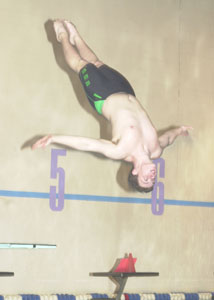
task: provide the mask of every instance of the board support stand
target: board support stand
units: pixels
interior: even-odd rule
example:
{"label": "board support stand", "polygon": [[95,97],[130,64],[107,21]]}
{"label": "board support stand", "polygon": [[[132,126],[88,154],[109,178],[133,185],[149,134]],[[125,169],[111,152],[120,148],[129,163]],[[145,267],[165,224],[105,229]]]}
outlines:
{"label": "board support stand", "polygon": [[129,277],[142,277],[159,276],[159,272],[137,272],[135,271],[135,267],[134,265],[136,261],[136,258],[133,258],[131,253],[129,256],[122,259],[117,260],[115,265],[110,272],[98,272],[88,274],[91,276],[104,277],[108,277],[115,283],[117,287],[115,292],[116,296],[117,297],[111,298],[96,298],[96,300],[110,300],[108,299],[115,300],[120,300],[124,290],[126,284]]}

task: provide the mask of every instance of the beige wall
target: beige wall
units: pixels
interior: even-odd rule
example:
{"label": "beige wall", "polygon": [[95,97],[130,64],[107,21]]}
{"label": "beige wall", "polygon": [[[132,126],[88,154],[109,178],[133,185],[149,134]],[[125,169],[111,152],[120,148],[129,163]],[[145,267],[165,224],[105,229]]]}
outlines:
{"label": "beige wall", "polygon": [[[34,152],[27,148],[21,149],[23,145],[37,135],[49,133],[82,135],[94,137],[108,137],[110,129],[104,119],[96,114],[87,102],[77,77],[65,65],[59,45],[55,39],[48,18],[63,18],[73,20],[83,36],[103,61],[122,72],[132,84],[138,97],[148,112],[158,130],[171,125],[187,124],[193,126],[194,130],[190,138],[181,138],[164,153],[165,165],[165,199],[213,203],[213,155],[214,61],[213,57],[214,43],[214,0],[107,0],[54,0],[50,1],[36,0],[0,0],[1,28],[0,67],[0,135],[1,139],[0,174],[0,190],[38,192],[49,192],[49,184],[56,184],[55,180],[50,179],[51,147]],[[213,269],[214,271],[213,238],[214,230],[213,207],[176,206],[166,205],[162,216],[152,214],[151,205],[71,200],[66,200],[64,211],[56,212],[51,210],[47,199],[0,196],[0,242],[50,243],[57,244],[57,250],[0,250],[0,271],[15,271],[15,278],[0,278],[0,293],[48,293],[65,292],[69,293],[112,292],[115,286],[107,279],[89,277],[89,271],[109,271],[117,257],[123,257],[128,251],[138,258],[136,271],[159,271],[161,276],[154,278],[133,278],[128,281],[126,292],[136,292],[199,291],[212,289],[214,285]],[[127,171],[130,167],[119,162],[113,162],[90,154],[68,151],[66,157],[60,157],[59,165],[64,168],[66,176],[66,194],[78,194],[117,197],[151,198],[151,194],[143,195],[127,190]]]}

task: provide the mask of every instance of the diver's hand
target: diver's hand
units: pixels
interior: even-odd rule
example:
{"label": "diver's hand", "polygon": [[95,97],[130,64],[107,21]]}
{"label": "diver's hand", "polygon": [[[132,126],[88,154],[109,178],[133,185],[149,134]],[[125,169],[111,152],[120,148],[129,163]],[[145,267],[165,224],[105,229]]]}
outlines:
{"label": "diver's hand", "polygon": [[181,126],[180,129],[180,135],[183,136],[188,136],[190,132],[190,130],[193,130],[193,127],[189,126]]}
{"label": "diver's hand", "polygon": [[45,136],[37,141],[37,142],[32,145],[32,150],[34,150],[38,148],[44,148],[49,145],[52,141],[52,135],[49,135]]}

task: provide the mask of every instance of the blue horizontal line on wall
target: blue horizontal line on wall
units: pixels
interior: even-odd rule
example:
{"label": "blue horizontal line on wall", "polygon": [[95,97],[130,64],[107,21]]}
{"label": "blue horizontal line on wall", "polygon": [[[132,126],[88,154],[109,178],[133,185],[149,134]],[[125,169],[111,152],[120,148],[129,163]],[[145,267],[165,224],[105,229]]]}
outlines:
{"label": "blue horizontal line on wall", "polygon": [[[151,204],[151,198],[146,198],[128,197],[124,197],[102,196],[92,195],[70,194],[65,194],[64,197],[65,200],[70,200],[91,201],[103,202],[124,203],[146,204]],[[34,192],[18,191],[0,190],[0,196],[8,197],[25,198],[30,198],[49,199],[49,193]],[[164,201],[164,205],[179,206],[201,207],[214,207],[214,202],[191,201],[179,200],[173,200],[165,199]]]}

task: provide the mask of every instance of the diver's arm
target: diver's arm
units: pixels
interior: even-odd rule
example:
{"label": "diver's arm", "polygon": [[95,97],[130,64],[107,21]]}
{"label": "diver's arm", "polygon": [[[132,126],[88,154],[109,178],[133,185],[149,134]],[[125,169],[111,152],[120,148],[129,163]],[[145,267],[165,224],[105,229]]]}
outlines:
{"label": "diver's arm", "polygon": [[38,140],[32,147],[33,150],[37,148],[44,148],[50,144],[56,143],[62,146],[65,146],[70,147],[77,150],[84,151],[100,153],[111,159],[122,159],[124,158],[124,154],[119,144],[117,145],[116,145],[111,142],[106,140],[89,138],[76,136],[70,136],[52,135],[48,135]]}
{"label": "diver's arm", "polygon": [[192,127],[188,126],[180,126],[180,127],[167,131],[162,135],[158,138],[160,146],[163,149],[172,144],[178,136],[188,136],[189,134],[189,130],[193,129]]}

